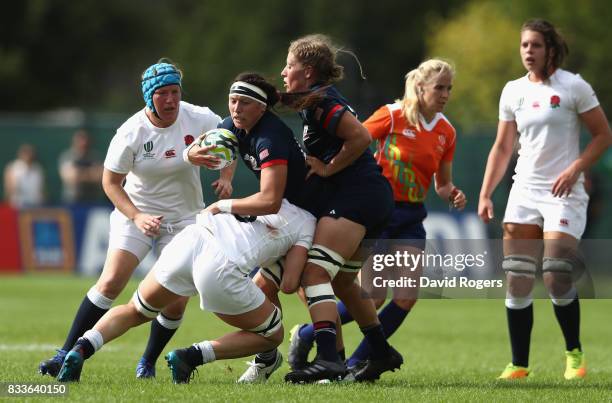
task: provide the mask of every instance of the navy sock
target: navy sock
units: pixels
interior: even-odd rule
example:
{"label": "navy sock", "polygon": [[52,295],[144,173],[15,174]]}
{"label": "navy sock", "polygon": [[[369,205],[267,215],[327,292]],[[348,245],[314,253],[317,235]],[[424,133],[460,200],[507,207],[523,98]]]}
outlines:
{"label": "navy sock", "polygon": [[342,301],[339,301],[337,305],[338,312],[340,319],[341,324],[343,325],[352,321],[353,321],[353,319],[351,315],[348,311],[345,305]]}
{"label": "navy sock", "polygon": [[[410,311],[405,310],[399,306],[394,301],[390,301],[379,313],[378,316],[385,335],[388,338],[399,328]],[[353,366],[357,364],[357,362],[368,359],[370,354],[370,348],[369,343],[365,340],[362,341],[349,359],[348,366]]]}
{"label": "navy sock", "polygon": [[581,345],[579,340],[580,322],[580,310],[578,296],[571,303],[565,306],[558,306],[553,304],[555,315],[563,333],[566,345],[566,350],[571,351],[577,348],[581,351]]}
{"label": "navy sock", "polygon": [[327,361],[338,361],[338,354],[336,350],[336,323],[329,321],[320,321],[314,323],[314,335],[317,346],[317,354],[320,359]]}
{"label": "navy sock", "polygon": [[63,350],[68,351],[75,345],[77,341],[87,330],[92,329],[97,322],[109,309],[100,308],[91,302],[87,296],[86,296],[82,302],[73,321],[71,328],[62,348]]}
{"label": "navy sock", "polygon": [[169,329],[160,324],[158,320],[154,319],[151,323],[149,339],[145,350],[143,356],[150,364],[155,364],[158,358],[169,341],[175,333],[177,329]]}
{"label": "navy sock", "polygon": [[77,341],[73,348],[73,350],[79,351],[85,360],[89,358],[95,353],[95,349],[89,340],[83,337],[82,337],[77,340]]}
{"label": "navy sock", "polygon": [[511,309],[506,307],[507,319],[511,345],[512,353],[512,363],[517,366],[528,367],[529,361],[530,338],[533,325],[533,304],[530,304],[529,306],[523,309]]}
{"label": "navy sock", "polygon": [[185,360],[190,366],[195,367],[202,365],[203,365],[203,357],[202,352],[197,345],[193,345],[186,349],[186,353]]}
{"label": "navy sock", "polygon": [[364,335],[366,340],[369,345],[371,353],[369,358],[376,360],[382,358],[388,354],[390,347],[386,339],[385,334],[383,328],[381,324],[378,324],[363,328],[360,329]]}
{"label": "navy sock", "polygon": [[[300,328],[298,333],[301,339],[311,343],[314,341],[314,328],[312,324],[306,324]],[[339,301],[337,305],[338,312],[340,317],[341,324],[345,324],[354,321],[343,302]]]}

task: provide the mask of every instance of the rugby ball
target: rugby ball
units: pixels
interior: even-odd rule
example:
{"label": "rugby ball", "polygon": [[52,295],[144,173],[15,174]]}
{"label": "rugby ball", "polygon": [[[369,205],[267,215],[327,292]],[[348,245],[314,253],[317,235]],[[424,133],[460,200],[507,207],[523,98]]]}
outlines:
{"label": "rugby ball", "polygon": [[220,164],[212,169],[217,170],[221,169],[231,164],[236,159],[238,152],[238,140],[235,134],[226,129],[217,128],[207,131],[201,139],[200,144],[201,147],[216,146],[208,152],[209,155],[213,155],[220,158]]}

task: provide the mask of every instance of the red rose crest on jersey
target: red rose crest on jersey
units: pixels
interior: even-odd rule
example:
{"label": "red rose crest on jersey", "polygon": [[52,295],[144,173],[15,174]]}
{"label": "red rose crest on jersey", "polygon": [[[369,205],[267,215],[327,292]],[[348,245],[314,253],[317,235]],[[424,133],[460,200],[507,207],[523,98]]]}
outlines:
{"label": "red rose crest on jersey", "polygon": [[165,151],[165,158],[172,158],[176,157],[176,153],[174,149],[170,149],[170,150]]}
{"label": "red rose crest on jersey", "polygon": [[550,106],[552,109],[557,108],[560,106],[560,102],[561,100],[559,96],[555,95],[552,95],[550,99]]}
{"label": "red rose crest on jersey", "polygon": [[188,135],[184,136],[184,141],[186,146],[188,146],[192,143],[193,143],[195,139],[194,138],[192,135]]}
{"label": "red rose crest on jersey", "polygon": [[565,218],[561,218],[559,224],[563,226],[569,226],[569,220]]}

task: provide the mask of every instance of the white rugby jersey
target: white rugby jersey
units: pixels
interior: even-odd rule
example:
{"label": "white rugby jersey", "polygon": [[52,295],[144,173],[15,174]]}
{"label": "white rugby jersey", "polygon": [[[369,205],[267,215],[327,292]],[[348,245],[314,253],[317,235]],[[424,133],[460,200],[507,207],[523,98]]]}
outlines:
{"label": "white rugby jersey", "polygon": [[258,216],[254,221],[239,220],[232,214],[221,214],[202,213],[197,215],[196,222],[198,226],[202,226],[211,232],[218,246],[224,253],[230,261],[236,264],[243,273],[248,273],[257,266],[268,266],[286,254],[290,247],[297,245],[310,249],[316,224],[316,220],[313,215],[283,199],[281,207],[278,213],[264,216]]}
{"label": "white rugby jersey", "polygon": [[131,200],[138,209],[145,213],[164,216],[164,222],[174,222],[194,215],[204,207],[199,168],[183,160],[182,152],[194,139],[204,132],[216,128],[221,119],[208,108],[197,106],[181,101],[177,120],[168,128],[159,128],[153,125],[147,117],[144,109],[138,112],[130,118],[118,129],[109,146],[104,165],[106,169],[121,174],[127,174],[124,188]]}
{"label": "white rugby jersey", "polygon": [[[535,83],[530,81],[527,76],[508,82],[502,91],[499,108],[499,120],[504,121],[516,121],[519,135],[520,150],[514,177],[516,183],[536,188],[550,188],[560,173],[576,160],[580,154],[579,139],[581,122],[578,115],[600,105],[591,86],[578,75],[558,68],[546,83]],[[578,183],[582,183],[585,179],[581,174]]]}

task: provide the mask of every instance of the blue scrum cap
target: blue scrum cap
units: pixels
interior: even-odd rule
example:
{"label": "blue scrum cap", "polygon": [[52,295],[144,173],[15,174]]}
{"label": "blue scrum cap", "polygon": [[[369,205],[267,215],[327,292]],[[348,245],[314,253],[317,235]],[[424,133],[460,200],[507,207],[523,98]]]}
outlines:
{"label": "blue scrum cap", "polygon": [[174,65],[167,63],[158,63],[149,67],[143,74],[141,83],[143,96],[146,106],[151,110],[156,113],[152,98],[155,91],[159,88],[170,85],[177,84],[181,87],[181,74]]}

